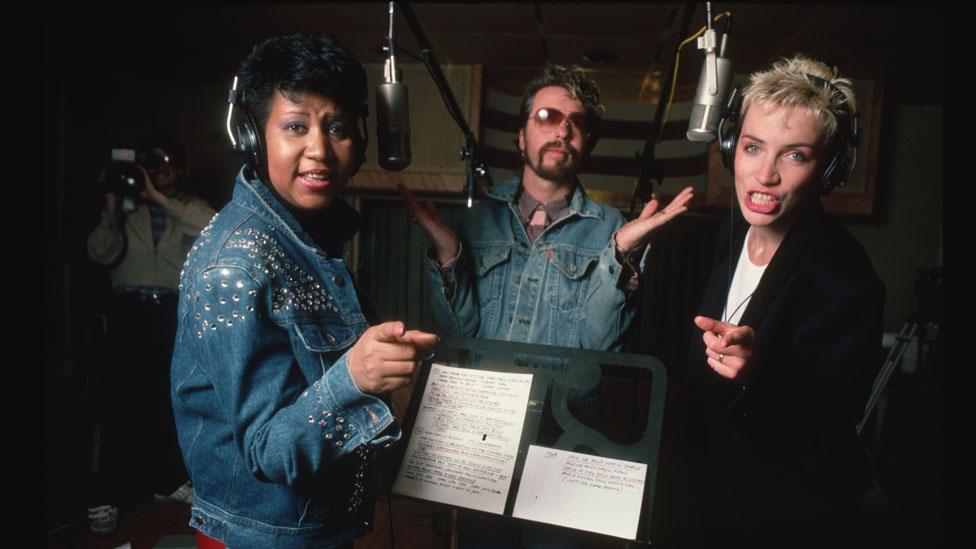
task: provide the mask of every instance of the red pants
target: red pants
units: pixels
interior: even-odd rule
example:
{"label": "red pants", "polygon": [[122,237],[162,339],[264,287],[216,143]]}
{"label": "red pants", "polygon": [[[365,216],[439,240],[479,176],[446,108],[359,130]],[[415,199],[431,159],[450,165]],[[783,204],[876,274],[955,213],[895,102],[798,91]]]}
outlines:
{"label": "red pants", "polygon": [[225,549],[224,544],[214,539],[207,536],[199,531],[196,531],[196,543],[197,549]]}

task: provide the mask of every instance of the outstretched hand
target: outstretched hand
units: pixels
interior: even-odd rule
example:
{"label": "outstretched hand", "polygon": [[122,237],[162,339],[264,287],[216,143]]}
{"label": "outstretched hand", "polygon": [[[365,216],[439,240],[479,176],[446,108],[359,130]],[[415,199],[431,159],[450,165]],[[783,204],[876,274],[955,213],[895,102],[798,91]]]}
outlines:
{"label": "outstretched hand", "polygon": [[431,356],[439,338],[436,334],[422,332],[417,330],[405,330],[404,322],[394,321],[373,326],[366,330],[349,351],[348,361],[349,373],[357,387],[364,392],[378,394],[388,393],[408,385],[417,371],[418,363]]}
{"label": "outstretched hand", "polygon": [[685,187],[663,210],[657,211],[659,204],[658,199],[653,199],[646,204],[637,218],[632,220],[620,228],[615,235],[617,249],[622,253],[626,254],[642,246],[649,240],[650,234],[656,228],[665,224],[678,215],[686,211],[688,202],[694,197],[693,187]]}
{"label": "outstretched hand", "polygon": [[429,200],[426,204],[426,208],[422,207],[417,201],[412,194],[402,183],[398,183],[397,188],[405,200],[411,220],[419,226],[427,239],[432,243],[441,266],[446,264],[456,257],[459,249],[459,243],[458,239],[452,230],[440,221],[434,204]]}
{"label": "outstretched hand", "polygon": [[756,368],[759,362],[759,350],[755,330],[748,326],[737,326],[707,317],[697,315],[694,319],[696,326],[703,330],[703,340],[705,344],[708,365],[721,376],[731,379],[740,379]]}

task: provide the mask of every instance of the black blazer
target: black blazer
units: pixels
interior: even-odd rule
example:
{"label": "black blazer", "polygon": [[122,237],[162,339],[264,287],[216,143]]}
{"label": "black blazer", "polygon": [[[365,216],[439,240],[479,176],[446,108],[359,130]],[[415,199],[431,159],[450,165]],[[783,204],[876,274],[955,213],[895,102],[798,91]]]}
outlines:
{"label": "black blazer", "polygon": [[[732,529],[750,536],[803,532],[807,527],[825,528],[849,516],[865,486],[865,465],[855,431],[880,363],[884,288],[861,244],[840,224],[826,216],[818,200],[796,219],[765,271],[739,323],[756,329],[761,361],[744,383],[719,377],[706,363],[701,329],[694,328],[689,354],[688,371],[691,454],[706,479],[707,524],[716,529]],[[714,266],[699,313],[719,320],[727,297],[730,261],[733,272],[749,226],[737,210],[730,244],[728,221],[719,232]]]}

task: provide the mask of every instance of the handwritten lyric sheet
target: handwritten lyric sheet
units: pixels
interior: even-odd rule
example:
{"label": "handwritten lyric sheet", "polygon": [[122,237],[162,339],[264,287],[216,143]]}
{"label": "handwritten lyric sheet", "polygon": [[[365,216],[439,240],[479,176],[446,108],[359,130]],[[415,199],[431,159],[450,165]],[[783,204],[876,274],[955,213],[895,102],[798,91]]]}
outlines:
{"label": "handwritten lyric sheet", "polygon": [[645,464],[578,453],[531,445],[528,452],[513,512],[514,517],[537,521],[629,539],[636,539],[647,468]]}
{"label": "handwritten lyric sheet", "polygon": [[482,511],[503,514],[512,477],[532,381],[532,374],[492,372],[433,364],[407,449],[393,491],[404,495]]}

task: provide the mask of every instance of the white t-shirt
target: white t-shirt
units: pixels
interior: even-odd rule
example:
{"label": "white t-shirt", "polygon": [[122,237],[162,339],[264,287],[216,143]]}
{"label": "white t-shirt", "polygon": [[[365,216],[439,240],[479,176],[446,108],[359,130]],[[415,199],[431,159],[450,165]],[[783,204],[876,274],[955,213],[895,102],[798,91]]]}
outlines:
{"label": "white t-shirt", "polygon": [[725,308],[722,314],[722,320],[737,326],[766,268],[766,265],[760,266],[753,264],[749,258],[748,249],[748,240],[751,234],[747,233],[745,241],[738,259],[728,294]]}

